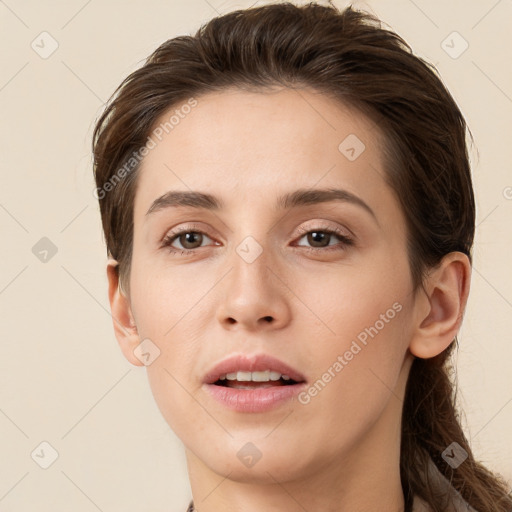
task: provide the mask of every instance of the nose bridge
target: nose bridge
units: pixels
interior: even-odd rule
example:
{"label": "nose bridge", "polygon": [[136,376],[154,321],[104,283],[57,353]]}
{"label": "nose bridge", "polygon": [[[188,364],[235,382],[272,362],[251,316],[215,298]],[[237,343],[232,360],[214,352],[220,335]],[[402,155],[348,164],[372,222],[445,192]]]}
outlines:
{"label": "nose bridge", "polygon": [[260,324],[282,325],[288,321],[289,313],[284,286],[274,273],[276,265],[273,261],[272,250],[269,246],[267,239],[260,241],[255,236],[262,237],[266,235],[243,235],[240,242],[234,244],[228,263],[231,270],[221,293],[220,306],[218,310],[218,320],[226,326],[234,324],[241,324],[249,329],[253,329]]}
{"label": "nose bridge", "polygon": [[233,250],[231,264],[235,267],[233,271],[238,274],[251,278],[250,276],[254,274],[259,274],[262,278],[268,271],[265,265],[269,265],[272,258],[271,252],[272,250],[270,238],[272,233],[266,223],[265,217],[261,212],[250,210],[243,213],[243,211],[250,203],[249,199],[239,196],[239,211],[242,212],[237,219],[236,228],[232,234]]}
{"label": "nose bridge", "polygon": [[232,284],[238,293],[246,294],[252,291],[246,288],[251,286],[253,293],[263,294],[268,293],[268,287],[272,285],[269,279],[270,270],[269,265],[271,259],[270,250],[267,243],[260,243],[253,235],[248,235],[243,238],[241,242],[234,246],[230,262],[233,267]]}

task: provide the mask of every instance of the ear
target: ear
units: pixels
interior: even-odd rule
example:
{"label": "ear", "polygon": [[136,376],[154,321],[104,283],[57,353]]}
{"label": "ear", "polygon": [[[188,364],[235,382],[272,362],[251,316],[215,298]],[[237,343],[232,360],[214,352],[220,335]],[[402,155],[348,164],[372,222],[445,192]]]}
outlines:
{"label": "ear", "polygon": [[140,343],[139,335],[136,327],[129,300],[121,290],[119,285],[118,262],[113,259],[109,259],[107,264],[108,292],[113,322],[114,332],[120,347],[126,359],[135,366],[144,366],[143,362],[138,359],[134,354],[134,350]]}
{"label": "ear", "polygon": [[453,341],[460,327],[469,294],[471,273],[471,266],[468,256],[461,252],[451,252],[445,256],[437,267],[430,274],[424,286],[425,290],[421,289],[414,306],[415,316],[414,331],[409,347],[410,352],[415,356],[421,358],[431,358],[443,352]]}

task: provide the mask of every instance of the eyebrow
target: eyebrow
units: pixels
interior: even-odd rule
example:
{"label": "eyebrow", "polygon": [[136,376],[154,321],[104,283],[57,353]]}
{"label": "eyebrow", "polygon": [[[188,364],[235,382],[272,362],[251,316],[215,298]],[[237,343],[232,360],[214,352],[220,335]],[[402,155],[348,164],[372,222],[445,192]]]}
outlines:
{"label": "eyebrow", "polygon": [[[346,190],[329,188],[330,189],[299,189],[295,191],[284,194],[277,199],[275,207],[276,210],[285,210],[315,204],[337,201],[353,204],[362,208],[370,214],[374,219],[378,223],[375,213],[366,202],[354,194]],[[185,207],[218,211],[224,207],[224,202],[219,198],[210,194],[194,191],[169,191],[155,199],[146,213],[146,217],[151,214],[168,208]]]}

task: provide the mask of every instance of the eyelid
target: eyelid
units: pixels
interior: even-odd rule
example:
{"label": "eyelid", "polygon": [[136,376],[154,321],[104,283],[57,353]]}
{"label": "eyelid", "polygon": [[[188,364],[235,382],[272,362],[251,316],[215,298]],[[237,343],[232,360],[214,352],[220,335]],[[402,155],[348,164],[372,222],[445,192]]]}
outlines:
{"label": "eyelid", "polygon": [[179,224],[177,228],[171,228],[170,230],[166,231],[164,235],[160,241],[163,241],[170,238],[183,233],[192,232],[198,232],[210,236],[207,229],[204,228],[198,224],[191,222],[192,223]]}
{"label": "eyelid", "polygon": [[328,224],[324,221],[318,220],[320,221],[312,221],[313,225],[309,226],[300,226],[298,229],[298,234],[303,235],[311,232],[312,231],[320,231],[322,230],[334,232],[334,233],[344,237],[354,239],[356,238],[352,231],[347,228],[342,228],[338,226],[334,225]]}

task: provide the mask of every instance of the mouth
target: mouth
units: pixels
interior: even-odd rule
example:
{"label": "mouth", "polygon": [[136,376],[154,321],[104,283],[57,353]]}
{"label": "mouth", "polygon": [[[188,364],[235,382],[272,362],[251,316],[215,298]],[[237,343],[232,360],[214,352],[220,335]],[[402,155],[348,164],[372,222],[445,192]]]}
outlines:
{"label": "mouth", "polygon": [[213,383],[213,385],[238,389],[261,389],[294,385],[305,381],[297,381],[293,379],[288,375],[284,375],[277,371],[265,370],[266,371],[252,372],[239,371],[221,375],[218,380]]}
{"label": "mouth", "polygon": [[297,370],[290,365],[274,357],[267,354],[248,355],[244,354],[234,354],[214,366],[203,378],[203,383],[229,387],[247,386],[251,389],[255,387],[283,386],[306,382],[305,377]]}
{"label": "mouth", "polygon": [[271,356],[265,354],[253,356],[239,354],[224,360],[207,373],[203,381],[204,388],[208,394],[224,406],[229,409],[239,412],[251,413],[264,412],[274,409],[296,398],[300,391],[306,387],[306,379],[302,374],[289,365]]}

